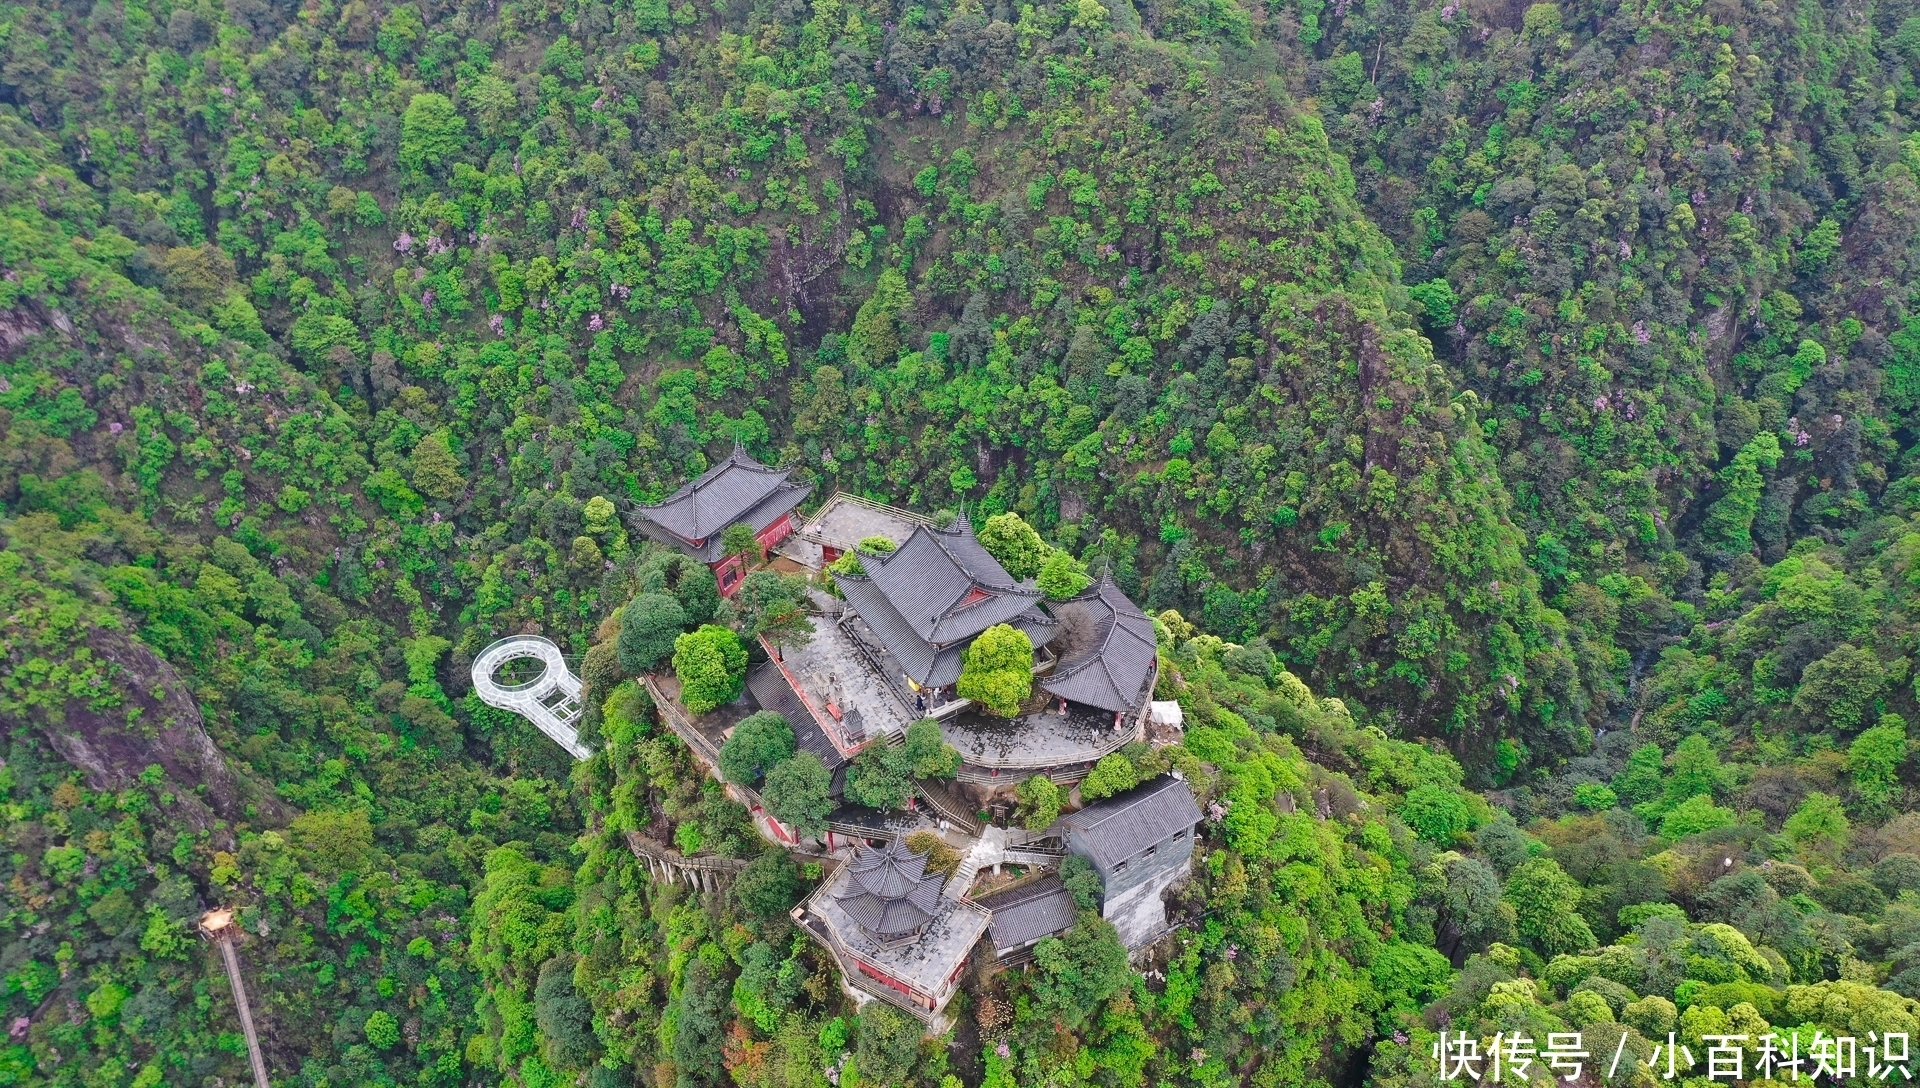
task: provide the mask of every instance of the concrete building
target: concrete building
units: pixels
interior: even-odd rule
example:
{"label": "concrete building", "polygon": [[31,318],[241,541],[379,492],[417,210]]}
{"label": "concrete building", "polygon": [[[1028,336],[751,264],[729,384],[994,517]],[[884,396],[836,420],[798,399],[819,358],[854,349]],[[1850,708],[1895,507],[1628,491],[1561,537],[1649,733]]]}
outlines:
{"label": "concrete building", "polygon": [[1064,838],[1068,853],[1088,859],[1103,881],[1102,915],[1119,929],[1122,940],[1131,950],[1150,942],[1168,927],[1163,894],[1190,875],[1195,832],[1202,815],[1188,783],[1174,776],[1165,775],[1125,793],[1098,801],[1057,821],[1053,828]]}
{"label": "concrete building", "polygon": [[637,531],[713,567],[721,594],[732,597],[747,570],[741,556],[723,556],[722,534],[730,526],[743,523],[752,527],[763,552],[782,544],[798,525],[793,510],[811,493],[812,484],[790,481],[791,469],[773,469],[756,461],[737,443],[731,455],[660,503],[638,508],[629,519]]}

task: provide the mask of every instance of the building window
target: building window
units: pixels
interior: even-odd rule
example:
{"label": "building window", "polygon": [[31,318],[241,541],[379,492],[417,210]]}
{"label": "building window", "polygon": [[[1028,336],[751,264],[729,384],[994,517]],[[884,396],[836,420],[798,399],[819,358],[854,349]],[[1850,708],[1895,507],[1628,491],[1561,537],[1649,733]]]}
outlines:
{"label": "building window", "polygon": [[1116,874],[1123,872],[1127,869],[1128,861],[1122,860],[1115,865],[1113,871]]}
{"label": "building window", "polygon": [[1156,854],[1158,847],[1157,845],[1148,848],[1144,851],[1143,858],[1151,858]]}

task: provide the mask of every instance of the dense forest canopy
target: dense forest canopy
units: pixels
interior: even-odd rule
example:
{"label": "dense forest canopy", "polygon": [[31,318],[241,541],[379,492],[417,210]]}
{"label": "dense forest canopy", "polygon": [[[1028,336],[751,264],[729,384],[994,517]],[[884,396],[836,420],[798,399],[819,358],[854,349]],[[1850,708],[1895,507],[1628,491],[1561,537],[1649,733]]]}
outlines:
{"label": "dense forest canopy", "polygon": [[[1436,1032],[1578,1031],[1642,1080],[1656,1040],[1920,1031],[1920,772],[1908,755],[1920,720],[1920,315],[1920,4],[1768,0],[1335,0],[418,0],[57,0],[0,4],[0,994],[0,1085],[216,1085],[246,1080],[247,1053],[217,959],[192,929],[206,907],[233,905],[274,1083],[694,1087],[1428,1083]],[[1176,935],[1135,965],[1091,913],[1021,970],[970,974],[951,1035],[930,1039],[882,1004],[859,1012],[787,913],[821,876],[767,846],[636,687],[628,613],[665,616],[661,648],[706,626],[756,633],[797,607],[771,582],[722,605],[627,523],[738,445],[815,485],[974,521],[1008,513],[1159,616],[1160,692],[1187,715],[1179,744],[1124,749],[1102,780],[1181,770],[1208,812]],[[472,696],[466,668],[499,635],[539,631],[583,662],[587,763]],[[625,832],[747,863],[724,895],[653,880]],[[868,761],[855,789],[900,798],[906,772]]]}

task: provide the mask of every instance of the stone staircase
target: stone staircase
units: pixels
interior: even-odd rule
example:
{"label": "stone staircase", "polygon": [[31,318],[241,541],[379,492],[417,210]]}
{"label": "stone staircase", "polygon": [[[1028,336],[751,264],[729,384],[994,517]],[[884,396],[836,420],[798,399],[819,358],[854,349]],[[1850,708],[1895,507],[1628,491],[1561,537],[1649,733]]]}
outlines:
{"label": "stone staircase", "polygon": [[983,829],[971,848],[962,858],[960,864],[944,886],[943,893],[946,897],[957,900],[965,897],[982,869],[999,864],[1004,860],[1006,836],[1004,829],[989,826]]}

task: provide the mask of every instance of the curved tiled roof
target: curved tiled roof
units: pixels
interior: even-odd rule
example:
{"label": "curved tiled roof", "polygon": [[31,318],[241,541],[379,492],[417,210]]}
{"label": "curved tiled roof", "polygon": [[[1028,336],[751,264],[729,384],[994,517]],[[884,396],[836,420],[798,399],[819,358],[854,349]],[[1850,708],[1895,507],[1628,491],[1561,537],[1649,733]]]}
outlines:
{"label": "curved tiled roof", "polygon": [[846,887],[835,896],[844,912],[867,931],[881,937],[908,934],[937,915],[944,876],[926,873],[926,856],[914,854],[898,837],[881,849],[863,847],[848,865],[849,878]]}
{"label": "curved tiled roof", "polygon": [[1054,671],[1037,682],[1043,691],[1077,702],[1115,712],[1137,711],[1151,696],[1157,662],[1157,639],[1153,621],[1127,598],[1104,573],[1098,581],[1077,597],[1051,605],[1064,631],[1054,645],[1061,658]]}
{"label": "curved tiled roof", "polygon": [[755,461],[738,443],[728,457],[660,503],[639,508],[634,515],[639,520],[652,523],[695,546],[737,522],[743,520],[778,493],[791,500],[767,517],[767,521],[798,504],[811,489],[809,484],[788,482],[791,469],[774,469]]}
{"label": "curved tiled roof", "polygon": [[[861,554],[866,580],[880,593],[913,636],[932,647],[948,646],[973,636],[995,624],[1012,621],[1041,600],[1041,593],[1029,582],[1016,581],[978,542],[964,517],[943,530],[920,524],[895,551],[881,555]],[[888,617],[879,621],[863,612],[862,616],[891,645],[893,632],[882,628],[895,626]],[[855,577],[835,575],[842,588]]]}

